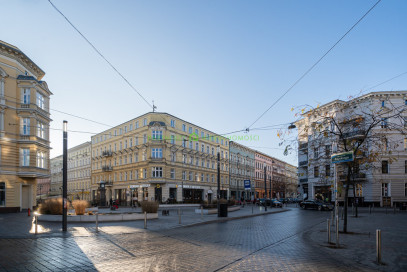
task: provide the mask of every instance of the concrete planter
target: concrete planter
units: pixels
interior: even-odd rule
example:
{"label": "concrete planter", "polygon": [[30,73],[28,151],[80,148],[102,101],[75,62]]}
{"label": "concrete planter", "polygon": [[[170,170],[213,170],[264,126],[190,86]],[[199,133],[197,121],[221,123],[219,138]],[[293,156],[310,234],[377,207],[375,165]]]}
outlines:
{"label": "concrete planter", "polygon": [[[117,213],[108,213],[104,214],[98,214],[98,221],[101,222],[126,221],[144,220],[144,213],[125,213],[121,214]],[[67,218],[68,222],[96,222],[96,215],[68,215]],[[38,215],[38,221],[55,222],[62,222],[62,215],[52,215],[44,214],[42,215]],[[147,219],[158,219],[158,213],[147,213]]]}
{"label": "concrete planter", "polygon": [[[217,209],[203,209],[203,214],[217,214]],[[236,211],[241,209],[241,207],[239,206],[230,206],[232,207],[228,207],[228,212],[231,212]],[[195,209],[195,213],[201,214],[199,213],[201,213],[201,209],[199,208],[200,209]]]}

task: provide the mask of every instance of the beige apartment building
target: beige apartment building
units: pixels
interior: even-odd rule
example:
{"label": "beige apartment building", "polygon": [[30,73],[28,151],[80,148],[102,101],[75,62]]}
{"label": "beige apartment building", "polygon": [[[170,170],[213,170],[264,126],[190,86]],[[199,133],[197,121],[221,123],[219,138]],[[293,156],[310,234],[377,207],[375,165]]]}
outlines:
{"label": "beige apartment building", "polygon": [[218,147],[220,156],[221,196],[225,198],[229,197],[229,165],[228,161],[229,143],[228,139],[196,125],[166,113],[150,112],[115,127],[107,130],[92,137],[92,199],[102,205],[112,199],[117,200],[123,205],[128,205],[134,201],[153,200],[163,202],[184,202],[188,203],[216,199],[217,181],[217,153]]}
{"label": "beige apartment building", "polygon": [[40,81],[46,73],[18,48],[0,40],[0,212],[16,212],[36,206],[37,179],[49,178],[49,151],[50,147],[49,136],[49,126],[50,122],[49,103],[51,93],[45,81]]}
{"label": "beige apartment building", "polygon": [[68,188],[68,199],[72,200],[79,199],[90,200],[91,176],[91,142],[89,141],[69,149],[68,150],[68,178],[67,182]]}

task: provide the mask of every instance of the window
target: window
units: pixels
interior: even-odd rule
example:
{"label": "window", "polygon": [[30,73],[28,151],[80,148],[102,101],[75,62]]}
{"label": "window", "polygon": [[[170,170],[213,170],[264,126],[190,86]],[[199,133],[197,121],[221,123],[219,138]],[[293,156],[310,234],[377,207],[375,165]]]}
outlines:
{"label": "window", "polygon": [[182,179],[185,180],[186,180],[186,171],[182,171]]}
{"label": "window", "polygon": [[162,177],[162,167],[153,167],[152,170],[152,177],[157,178]]}
{"label": "window", "polygon": [[125,126],[124,132],[127,133],[127,126]]}
{"label": "window", "polygon": [[143,170],[143,177],[144,179],[147,178],[147,170],[145,167]]}
{"label": "window", "polygon": [[189,180],[192,181],[193,179],[193,172],[190,171],[189,174]]}
{"label": "window", "polygon": [[44,152],[38,151],[37,154],[37,167],[42,168],[46,168],[46,157]]}
{"label": "window", "polygon": [[22,118],[21,121],[21,134],[24,135],[30,135],[30,118]]}
{"label": "window", "polygon": [[143,120],[143,126],[147,126],[147,119],[145,117]]}
{"label": "window", "polygon": [[382,161],[382,174],[388,174],[389,172],[389,165],[387,160],[383,160],[385,161]]}
{"label": "window", "polygon": [[143,136],[143,143],[146,144],[147,142],[147,136],[145,133]]}
{"label": "window", "polygon": [[171,154],[171,161],[174,162],[176,161],[176,154],[177,153],[173,152]]}
{"label": "window", "polygon": [[402,117],[404,122],[404,126],[406,129],[407,125],[407,116],[403,116],[405,117]]}
{"label": "window", "polygon": [[317,151],[319,151],[318,148],[314,148],[314,157],[316,160],[319,156],[319,152]]}
{"label": "window", "polygon": [[209,155],[209,146],[207,146],[207,152]]}
{"label": "window", "polygon": [[182,158],[183,163],[186,163],[186,155],[184,154],[183,153]]}
{"label": "window", "polygon": [[127,140],[125,140],[124,144],[125,142],[124,147],[126,150],[128,146],[127,145]]}
{"label": "window", "polygon": [[44,110],[45,110],[45,103],[44,96],[40,93],[37,90],[36,97],[36,103],[38,107]]}
{"label": "window", "polygon": [[385,107],[385,101],[383,99],[381,102],[381,107]]}
{"label": "window", "polygon": [[325,168],[325,176],[328,177],[331,175],[330,170],[330,165],[326,165]]}
{"label": "window", "polygon": [[132,147],[133,145],[133,140],[131,137],[129,140],[129,146]]}
{"label": "window", "polygon": [[175,179],[175,170],[176,169],[172,168],[171,167],[170,174],[171,179]]}
{"label": "window", "polygon": [[325,145],[325,154],[326,156],[330,156],[331,154],[331,145]]}
{"label": "window", "polygon": [[192,134],[192,127],[189,127],[189,134]]}
{"label": "window", "polygon": [[182,124],[182,131],[186,132],[186,125],[184,124]]}
{"label": "window", "polygon": [[135,129],[138,129],[139,127],[139,122],[137,120],[135,123]]}
{"label": "window", "polygon": [[193,147],[192,141],[189,141],[189,148],[192,149]]}
{"label": "window", "polygon": [[30,164],[30,150],[27,148],[21,148],[20,151],[20,157],[21,161],[20,162],[21,166],[29,166]]}
{"label": "window", "polygon": [[201,174],[201,182],[204,182],[204,174]]}
{"label": "window", "polygon": [[133,124],[130,124],[129,127],[129,131],[132,131],[133,129]]}
{"label": "window", "polygon": [[152,136],[153,140],[162,140],[162,131],[157,131],[153,130],[152,132]]}
{"label": "window", "polygon": [[212,155],[214,155],[214,148],[211,149],[212,153],[211,151]]}
{"label": "window", "polygon": [[[405,183],[405,196],[407,196],[407,183]],[[1,194],[1,188],[0,188],[0,194]],[[1,205],[1,200],[0,200],[0,205]],[[1,199],[1,198],[0,198]]]}
{"label": "window", "polygon": [[182,147],[184,147],[185,149],[186,145],[186,139],[183,138],[182,141]]}
{"label": "window", "polygon": [[135,137],[135,144],[136,146],[139,145],[138,136],[137,134]]}
{"label": "window", "polygon": [[152,158],[162,158],[162,148],[152,148]]}
{"label": "window", "polygon": [[195,146],[195,150],[198,151],[199,151],[199,143],[196,143]]}
{"label": "window", "polygon": [[407,160],[405,160],[405,174],[407,174]]}
{"label": "window", "polygon": [[206,177],[206,182],[209,182],[209,174],[207,174]]}
{"label": "window", "polygon": [[28,88],[26,88],[22,90],[22,94],[21,101],[22,104],[30,104],[30,89]]}
{"label": "window", "polygon": [[173,120],[170,121],[171,127],[175,128],[175,120],[171,119]]}
{"label": "window", "polygon": [[5,206],[5,192],[6,188],[5,186],[5,182],[0,182],[0,206]]}
{"label": "window", "polygon": [[143,151],[142,154],[142,161],[145,161],[146,159],[146,151]]}
{"label": "window", "polygon": [[316,166],[314,168],[314,177],[319,177],[319,168],[320,167]]}
{"label": "window", "polygon": [[134,155],[134,161],[137,162],[138,162],[138,153],[137,151]]}
{"label": "window", "polygon": [[203,139],[205,134],[203,133],[205,132],[201,131],[201,138]]}
{"label": "window", "polygon": [[136,181],[139,177],[138,173],[139,174],[138,170],[135,170],[135,174],[134,174]]}
{"label": "window", "polygon": [[192,166],[193,162],[193,157],[191,155],[190,159],[190,163]]}
{"label": "window", "polygon": [[171,135],[171,144],[175,144],[175,135]]}
{"label": "window", "polygon": [[45,139],[45,124],[44,124],[41,122],[37,121],[37,137],[39,137]]}
{"label": "window", "polygon": [[220,138],[216,137],[216,143],[219,143],[219,139]]}
{"label": "window", "polygon": [[382,183],[382,196],[386,197],[390,196],[389,193],[389,184],[387,183]]}
{"label": "window", "polygon": [[203,154],[204,150],[204,144],[202,144],[201,147],[201,151]]}
{"label": "window", "polygon": [[381,128],[387,128],[387,118],[381,118]]}

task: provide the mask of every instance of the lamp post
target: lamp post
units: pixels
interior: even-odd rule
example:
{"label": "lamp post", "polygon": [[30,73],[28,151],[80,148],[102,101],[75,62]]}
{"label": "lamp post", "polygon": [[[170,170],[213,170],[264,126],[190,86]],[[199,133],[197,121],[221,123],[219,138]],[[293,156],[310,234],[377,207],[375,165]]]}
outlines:
{"label": "lamp post", "polygon": [[271,181],[271,174],[269,177],[269,185],[270,199],[271,201],[272,196]]}
{"label": "lamp post", "polygon": [[217,149],[217,205],[218,217],[220,217],[220,147],[218,144]]}
{"label": "lamp post", "polygon": [[264,197],[265,211],[267,211],[267,201],[266,203],[267,195],[267,191],[266,184],[267,186],[266,180],[267,176],[266,173],[266,169],[267,167],[265,162],[264,164],[264,186],[265,192]]}
{"label": "lamp post", "polygon": [[62,229],[65,233],[67,230],[67,121],[64,120],[63,123],[63,187],[63,204],[62,202],[63,208]]}

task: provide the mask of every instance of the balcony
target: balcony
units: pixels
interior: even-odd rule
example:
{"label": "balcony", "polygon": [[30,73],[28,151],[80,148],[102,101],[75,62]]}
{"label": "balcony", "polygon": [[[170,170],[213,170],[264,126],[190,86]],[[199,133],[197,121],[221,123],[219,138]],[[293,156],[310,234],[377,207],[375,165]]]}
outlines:
{"label": "balcony", "polygon": [[343,133],[342,138],[346,139],[350,139],[357,138],[365,137],[366,131],[364,130],[358,130],[354,131],[345,133]]}
{"label": "balcony", "polygon": [[113,171],[113,167],[111,166],[103,166],[102,169],[102,171],[106,172],[110,172]]}
{"label": "balcony", "polygon": [[103,151],[102,154],[103,157],[111,157],[113,154],[113,152],[111,151]]}
{"label": "balcony", "polygon": [[301,178],[303,179],[299,179],[300,183],[308,182],[308,178]]}
{"label": "balcony", "polygon": [[299,164],[300,167],[303,167],[308,165],[308,160],[304,160],[306,161],[300,161]]}
{"label": "balcony", "polygon": [[[354,173],[352,177],[351,175],[351,180],[353,180],[354,178],[355,181],[362,180],[366,179],[366,174],[364,173],[356,173],[355,175]],[[340,181],[345,181],[347,177],[347,175],[340,175],[339,177]]]}

